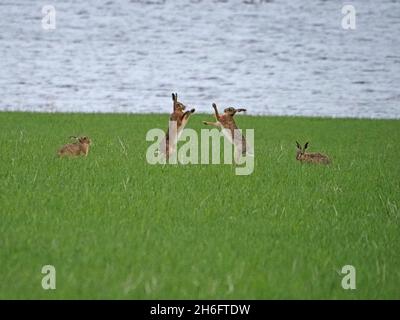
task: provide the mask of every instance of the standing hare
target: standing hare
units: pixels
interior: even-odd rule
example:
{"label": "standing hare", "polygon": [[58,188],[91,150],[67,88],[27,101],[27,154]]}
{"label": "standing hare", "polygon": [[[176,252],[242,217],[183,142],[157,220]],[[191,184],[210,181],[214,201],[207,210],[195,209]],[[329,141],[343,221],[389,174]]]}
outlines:
{"label": "standing hare", "polygon": [[220,115],[218,112],[217,106],[214,102],[212,105],[214,109],[215,113],[216,122],[211,122],[203,121],[203,124],[207,125],[211,125],[221,129],[230,142],[236,146],[237,160],[240,155],[245,156],[247,152],[247,147],[246,140],[240,132],[238,127],[235,122],[233,116],[238,112],[244,112],[247,110],[242,108],[238,109],[231,107],[224,109],[224,114]]}
{"label": "standing hare", "polygon": [[188,121],[190,115],[194,113],[196,109],[192,108],[191,110],[185,111],[186,107],[183,103],[179,102],[177,93],[172,93],[173,107],[173,111],[170,115],[169,122],[169,127],[163,140],[160,146],[160,150],[165,156],[167,160],[174,151],[176,147],[177,141]]}
{"label": "standing hare", "polygon": [[319,153],[309,153],[305,152],[308,146],[309,142],[306,143],[303,148],[302,148],[300,144],[296,141],[297,148],[296,159],[302,162],[313,163],[326,164],[330,164],[330,159],[326,155]]}
{"label": "standing hare", "polygon": [[78,156],[82,154],[86,156],[87,156],[89,151],[89,147],[91,143],[91,141],[88,137],[84,136],[78,138],[74,136],[70,137],[76,139],[76,142],[69,144],[64,145],[58,152],[59,157],[68,156]]}

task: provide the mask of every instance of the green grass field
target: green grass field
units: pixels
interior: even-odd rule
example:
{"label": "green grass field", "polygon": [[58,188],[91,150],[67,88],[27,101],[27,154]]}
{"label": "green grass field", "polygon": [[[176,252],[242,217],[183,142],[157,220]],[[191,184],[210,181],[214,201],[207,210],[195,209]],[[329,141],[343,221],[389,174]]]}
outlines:
{"label": "green grass field", "polygon": [[[323,299],[400,298],[400,121],[236,116],[240,128],[255,128],[255,170],[251,176],[236,176],[232,165],[148,165],[145,157],[147,148],[151,143],[145,140],[146,132],[152,128],[166,128],[168,115],[54,114],[0,113],[0,298],[77,299],[282,299],[314,298]],[[60,159],[55,156],[56,150],[69,140],[67,136],[85,134],[92,138],[93,145],[87,158]],[[302,165],[295,160],[295,140],[310,141],[310,151],[326,152],[334,162],[331,166]],[[43,290],[41,268],[47,264],[55,265],[57,273],[57,290]],[[357,290],[343,290],[341,268],[348,263],[356,268]],[[196,114],[191,118],[187,127],[198,130],[204,127],[200,120],[212,120],[212,115]]]}

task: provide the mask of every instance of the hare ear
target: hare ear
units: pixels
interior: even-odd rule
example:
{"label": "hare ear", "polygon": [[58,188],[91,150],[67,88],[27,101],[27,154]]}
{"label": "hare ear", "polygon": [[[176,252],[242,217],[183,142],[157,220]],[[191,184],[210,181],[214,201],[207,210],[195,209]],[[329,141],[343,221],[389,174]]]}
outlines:
{"label": "hare ear", "polygon": [[213,108],[216,108],[217,107],[215,103],[212,104]]}
{"label": "hare ear", "polygon": [[176,97],[174,93],[172,93],[172,100],[175,101],[176,101]]}
{"label": "hare ear", "polygon": [[175,93],[176,102],[178,99],[178,95],[179,94]]}
{"label": "hare ear", "polygon": [[309,142],[307,142],[304,146],[304,150],[307,149]]}
{"label": "hare ear", "polygon": [[300,149],[301,149],[301,144],[300,146],[299,142],[296,141],[297,148]]}

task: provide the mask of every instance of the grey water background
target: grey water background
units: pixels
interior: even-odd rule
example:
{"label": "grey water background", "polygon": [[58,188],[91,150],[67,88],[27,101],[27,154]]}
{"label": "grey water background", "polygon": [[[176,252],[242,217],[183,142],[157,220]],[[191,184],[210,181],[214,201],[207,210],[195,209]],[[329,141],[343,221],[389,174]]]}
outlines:
{"label": "grey water background", "polygon": [[[249,0],[179,0],[86,1],[76,0],[66,1],[0,0],[0,110],[54,112],[116,112],[139,113],[172,111],[171,92],[178,92],[180,100],[187,105],[196,107],[198,112],[212,112],[211,103],[215,102],[222,108],[227,106],[246,107],[249,114],[384,118],[400,118],[400,2],[391,0],[374,1],[370,0],[359,1]],[[357,12],[356,30],[344,30],[341,25],[342,16],[341,9],[344,4],[353,4]],[[42,29],[42,10],[43,5],[53,5],[56,10],[56,30]]]}

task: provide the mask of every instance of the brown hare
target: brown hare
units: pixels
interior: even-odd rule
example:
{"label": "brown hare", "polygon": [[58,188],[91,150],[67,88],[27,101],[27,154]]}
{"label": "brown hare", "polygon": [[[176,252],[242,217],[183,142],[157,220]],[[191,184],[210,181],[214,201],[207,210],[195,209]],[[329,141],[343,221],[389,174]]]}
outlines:
{"label": "brown hare", "polygon": [[78,156],[82,154],[87,157],[89,151],[89,147],[91,143],[91,141],[88,137],[84,136],[78,138],[74,136],[70,137],[76,139],[76,142],[69,144],[64,145],[58,152],[59,157],[68,156]]}
{"label": "brown hare", "polygon": [[169,127],[167,131],[164,139],[161,144],[160,148],[161,152],[165,155],[166,159],[168,159],[170,154],[174,152],[176,144],[177,144],[177,140],[185,127],[191,114],[192,114],[196,111],[193,107],[191,110],[185,111],[186,107],[184,104],[178,101],[178,93],[172,93],[173,107],[173,111],[170,115],[169,122]]}
{"label": "brown hare", "polygon": [[300,144],[296,141],[297,148],[296,159],[300,161],[301,162],[314,163],[325,164],[329,164],[331,163],[330,159],[326,155],[319,153],[309,153],[305,152],[309,144],[309,142],[306,143],[303,148],[302,148]]}
{"label": "brown hare", "polygon": [[229,141],[235,145],[237,149],[237,153],[240,155],[245,156],[247,151],[247,146],[245,138],[240,134],[239,129],[234,120],[234,115],[238,112],[244,112],[247,110],[242,108],[236,109],[231,107],[224,109],[224,114],[220,115],[218,111],[217,107],[214,102],[212,105],[213,109],[214,107],[216,122],[211,122],[203,121],[203,124],[207,125],[211,125],[221,129],[226,129],[227,133],[226,137],[227,137]]}

